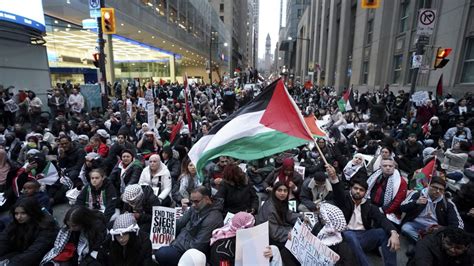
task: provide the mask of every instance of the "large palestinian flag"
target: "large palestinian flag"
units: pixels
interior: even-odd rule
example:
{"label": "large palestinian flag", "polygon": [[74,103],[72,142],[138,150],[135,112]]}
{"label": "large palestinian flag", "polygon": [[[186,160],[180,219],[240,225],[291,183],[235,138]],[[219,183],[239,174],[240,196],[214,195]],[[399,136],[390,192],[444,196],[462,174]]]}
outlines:
{"label": "large palestinian flag", "polygon": [[228,156],[239,159],[246,160],[253,160],[269,156],[304,144],[313,141],[313,137],[305,123],[300,111],[287,91],[281,79],[278,79],[265,88],[261,94],[227,118],[216,125],[212,127],[208,135],[202,137],[192,148],[189,153],[190,160],[194,163],[202,178],[202,169],[208,161],[221,156]]}

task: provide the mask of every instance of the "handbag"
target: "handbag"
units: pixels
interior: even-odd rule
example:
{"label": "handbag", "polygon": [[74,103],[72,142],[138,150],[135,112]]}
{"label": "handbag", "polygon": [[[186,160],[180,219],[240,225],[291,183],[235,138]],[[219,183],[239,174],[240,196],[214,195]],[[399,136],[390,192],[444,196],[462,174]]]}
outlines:
{"label": "handbag", "polygon": [[64,248],[53,260],[57,262],[64,262],[68,261],[73,257],[76,250],[76,246],[72,243],[67,243]]}

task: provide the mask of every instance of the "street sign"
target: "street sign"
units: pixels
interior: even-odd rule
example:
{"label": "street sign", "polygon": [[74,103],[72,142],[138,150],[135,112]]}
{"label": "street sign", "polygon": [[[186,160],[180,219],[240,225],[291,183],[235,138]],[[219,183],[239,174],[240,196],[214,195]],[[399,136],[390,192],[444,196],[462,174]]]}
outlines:
{"label": "street sign", "polygon": [[91,19],[86,19],[82,20],[82,25],[83,29],[97,29],[98,27],[97,19],[89,18]]}
{"label": "street sign", "polygon": [[422,63],[422,55],[413,55],[412,62],[412,68],[420,68]]}
{"label": "street sign", "polygon": [[426,36],[432,35],[434,28],[436,20],[436,10],[434,9],[420,9],[419,12],[418,16],[417,31],[417,35],[428,35]]}
{"label": "street sign", "polygon": [[421,45],[428,45],[429,43],[430,37],[428,36],[420,35],[422,36],[418,36],[417,43]]}
{"label": "street sign", "polygon": [[101,16],[100,5],[100,0],[89,0],[89,4],[90,16],[92,18],[97,18]]}

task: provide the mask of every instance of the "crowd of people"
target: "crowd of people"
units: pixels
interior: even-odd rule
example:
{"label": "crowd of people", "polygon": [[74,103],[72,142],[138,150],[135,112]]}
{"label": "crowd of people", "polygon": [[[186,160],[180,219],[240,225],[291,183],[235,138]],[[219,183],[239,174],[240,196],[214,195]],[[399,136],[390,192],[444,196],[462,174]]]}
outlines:
{"label": "crowd of people", "polygon": [[[264,158],[247,162],[223,155],[209,162],[200,173],[187,154],[194,144],[222,120],[253,99],[258,91],[241,86],[190,84],[188,106],[184,87],[176,83],[158,84],[151,81],[141,86],[130,85],[125,89],[126,99],[121,98],[122,87],[114,87],[117,97],[102,97],[103,108],[89,108],[78,86],[58,84],[49,96],[46,104],[31,90],[17,91],[0,86],[0,214],[0,265],[207,265],[233,265],[235,260],[236,231],[269,221],[269,245],[261,256],[268,259],[271,265],[301,265],[285,245],[298,218],[308,223],[305,212],[313,212],[317,218],[311,233],[340,256],[339,265],[370,265],[369,252],[380,253],[385,265],[397,265],[401,256],[407,256],[408,265],[474,265],[474,259],[474,151],[472,137],[474,101],[470,92],[457,100],[449,94],[437,99],[432,93],[421,103],[410,103],[409,95],[400,90],[397,95],[387,89],[363,93],[350,89],[354,99],[351,108],[337,106],[341,96],[332,88],[293,86],[287,88],[304,116],[314,116],[327,134],[315,142]],[[185,212],[177,222],[176,236],[169,246],[152,250],[150,234],[154,206],[181,207]],[[54,205],[71,204],[62,221],[53,219]],[[155,105],[154,121],[150,121],[144,103]],[[222,222],[228,212],[236,214],[226,225]],[[407,242],[406,254],[397,252]]]}

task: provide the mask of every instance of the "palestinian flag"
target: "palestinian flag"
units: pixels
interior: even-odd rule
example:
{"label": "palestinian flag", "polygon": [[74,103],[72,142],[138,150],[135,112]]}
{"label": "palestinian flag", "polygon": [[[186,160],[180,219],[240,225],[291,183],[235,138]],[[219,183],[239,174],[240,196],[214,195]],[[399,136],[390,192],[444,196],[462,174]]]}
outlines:
{"label": "palestinian flag", "polygon": [[314,137],[319,138],[323,138],[327,136],[325,132],[319,128],[316,122],[316,118],[312,115],[304,118],[304,120],[308,128]]}
{"label": "palestinian flag", "polygon": [[354,98],[353,94],[352,87],[344,93],[337,103],[339,108],[341,112],[346,112],[355,109],[355,105]]}
{"label": "palestinian flag", "polygon": [[432,160],[427,163],[424,167],[416,171],[415,171],[412,181],[413,179],[416,183],[412,186],[414,190],[418,190],[420,191],[429,185],[431,181],[431,179],[435,173],[436,169],[436,155]]}
{"label": "palestinian flag", "polygon": [[222,156],[228,156],[239,159],[246,160],[253,160],[269,156],[313,141],[313,137],[305,123],[300,111],[286,89],[281,79],[278,79],[265,88],[263,92],[251,101],[224,120],[212,127],[208,135],[202,137],[192,148],[189,153],[189,157],[199,171],[200,178],[203,178],[201,171],[209,160]]}

